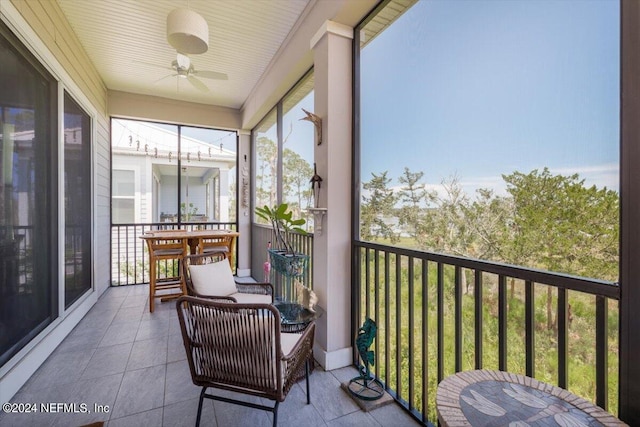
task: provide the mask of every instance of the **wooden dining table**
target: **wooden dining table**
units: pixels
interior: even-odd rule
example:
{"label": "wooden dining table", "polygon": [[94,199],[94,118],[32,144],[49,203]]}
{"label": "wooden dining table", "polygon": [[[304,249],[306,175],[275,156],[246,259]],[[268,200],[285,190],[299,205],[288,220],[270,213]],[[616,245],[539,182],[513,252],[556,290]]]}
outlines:
{"label": "wooden dining table", "polygon": [[229,248],[231,266],[233,264],[237,237],[240,235],[237,231],[221,229],[206,229],[204,230],[160,230],[147,232],[140,236],[141,239],[147,239],[162,238],[180,240],[186,240],[189,250],[189,254],[185,253],[184,256],[197,253],[197,249],[203,240],[208,239],[212,239],[226,237],[231,237],[231,244]]}

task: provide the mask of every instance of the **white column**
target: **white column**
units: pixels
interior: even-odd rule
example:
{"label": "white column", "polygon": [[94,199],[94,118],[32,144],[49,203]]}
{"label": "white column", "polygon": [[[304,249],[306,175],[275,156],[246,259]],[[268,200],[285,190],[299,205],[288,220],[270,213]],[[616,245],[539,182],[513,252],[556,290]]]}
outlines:
{"label": "white column", "polygon": [[314,235],[313,285],[321,306],[327,311],[317,322],[316,341],[314,348],[314,356],[325,369],[331,370],[352,364],[351,333],[350,329],[351,315],[351,288],[350,252],[352,141],[352,48],[353,28],[330,21],[326,21],[310,42],[314,57],[314,113],[322,118],[322,143],[314,147],[314,160],[317,165],[317,172],[323,179],[318,208],[327,208],[321,234]]}
{"label": "white column", "polygon": [[251,192],[250,183],[250,172],[251,132],[248,130],[239,130],[238,159],[238,177],[237,190],[238,210],[237,214],[238,230],[240,234],[237,246],[238,248],[238,264],[237,275],[241,277],[251,276],[251,250],[250,246],[251,242],[250,236],[251,232],[250,197]]}

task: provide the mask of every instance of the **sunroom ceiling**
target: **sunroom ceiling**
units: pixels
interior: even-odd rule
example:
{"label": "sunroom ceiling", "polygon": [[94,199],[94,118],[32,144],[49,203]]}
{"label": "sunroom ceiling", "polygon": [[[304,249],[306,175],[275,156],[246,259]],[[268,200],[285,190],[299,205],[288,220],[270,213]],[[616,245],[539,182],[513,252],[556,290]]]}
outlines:
{"label": "sunroom ceiling", "polygon": [[[62,10],[108,89],[240,109],[243,104],[296,24],[306,13],[310,0],[141,0],[57,0]],[[164,77],[175,73],[171,68],[171,62],[176,59],[176,52],[166,41],[166,16],[175,8],[188,8],[203,16],[209,25],[209,50],[203,54],[190,56],[191,62],[197,70],[228,74],[228,80],[199,79],[208,87],[206,92],[197,89],[185,79],[177,77]]]}

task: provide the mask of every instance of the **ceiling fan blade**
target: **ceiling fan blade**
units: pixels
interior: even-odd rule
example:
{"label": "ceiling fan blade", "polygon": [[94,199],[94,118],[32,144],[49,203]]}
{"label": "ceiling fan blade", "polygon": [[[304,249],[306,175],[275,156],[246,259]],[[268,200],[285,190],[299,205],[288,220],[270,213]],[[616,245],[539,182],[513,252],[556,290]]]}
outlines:
{"label": "ceiling fan blade", "polygon": [[179,75],[177,74],[169,74],[153,82],[154,85],[160,82],[165,79],[169,78],[170,77],[175,77]]}
{"label": "ceiling fan blade", "polygon": [[228,74],[211,71],[202,71],[194,70],[193,73],[195,75],[202,78],[221,80],[229,80],[227,75]]}
{"label": "ceiling fan blade", "polygon": [[166,69],[164,70],[174,71],[174,68],[156,64],[152,63],[145,62],[143,61],[133,60],[132,62],[139,64],[141,64],[157,68]]}
{"label": "ceiling fan blade", "polygon": [[202,92],[208,92],[209,90],[208,88],[203,82],[196,78],[192,76],[187,76],[187,80],[197,89]]}

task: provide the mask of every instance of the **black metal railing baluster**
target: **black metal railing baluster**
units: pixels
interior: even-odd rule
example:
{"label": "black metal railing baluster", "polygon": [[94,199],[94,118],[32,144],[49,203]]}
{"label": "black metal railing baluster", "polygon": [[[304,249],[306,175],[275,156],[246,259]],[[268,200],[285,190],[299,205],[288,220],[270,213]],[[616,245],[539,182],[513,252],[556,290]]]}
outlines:
{"label": "black metal railing baluster", "polygon": [[126,270],[126,274],[124,278],[125,281],[124,285],[129,285],[130,281],[131,261],[129,251],[129,225],[124,228],[124,254],[126,260],[125,262]]}
{"label": "black metal railing baluster", "polygon": [[428,261],[422,259],[422,279],[421,283],[422,291],[422,411],[422,422],[426,424],[427,418],[428,398],[429,398],[428,389],[429,366],[428,364],[429,358],[428,347],[428,310],[429,306],[428,277]]}
{"label": "black metal railing baluster", "polygon": [[528,279],[525,283],[525,354],[526,376],[535,377],[535,303],[534,284]]}
{"label": "black metal railing baluster", "polygon": [[402,260],[401,255],[396,254],[395,273],[395,287],[396,293],[395,297],[396,307],[396,311],[395,315],[396,319],[396,350],[395,354],[396,362],[396,392],[399,398],[403,398],[402,389],[402,344],[401,340],[402,326],[402,320],[401,316],[402,312],[401,279],[402,279],[401,270]]}
{"label": "black metal railing baluster", "polygon": [[498,321],[499,323],[498,328],[499,364],[499,370],[504,371],[508,370],[507,369],[507,304],[506,277],[503,275],[499,275],[498,282]]}
{"label": "black metal railing baluster", "polygon": [[474,296],[475,332],[475,369],[482,369],[483,363],[483,304],[482,271],[476,269],[474,275]]}
{"label": "black metal railing baluster", "polygon": [[384,297],[385,301],[385,377],[384,381],[387,388],[389,388],[390,374],[389,375],[390,363],[390,314],[389,310],[390,308],[390,256],[389,252],[385,252],[385,293]]}
{"label": "black metal railing baluster", "polygon": [[[374,305],[375,303],[374,320],[377,326],[380,324],[379,296],[380,276],[380,264],[379,260],[380,254],[378,249],[374,249]],[[374,343],[375,347],[375,354],[378,355],[380,350],[379,339],[375,339]],[[380,376],[380,372],[379,363],[376,363],[375,368],[375,374],[378,379]]]}
{"label": "black metal railing baluster", "polygon": [[413,410],[414,406],[413,402],[414,396],[415,379],[414,358],[414,332],[415,328],[414,309],[414,257],[408,257],[408,299],[407,297],[408,304],[408,345],[409,349],[408,354],[409,363],[408,370],[408,401],[409,409]]}
{"label": "black metal railing baluster", "polygon": [[120,247],[121,249],[120,242],[121,228],[117,226],[117,233],[118,237],[117,242],[118,242],[117,251],[117,265],[118,285],[120,285],[122,281],[121,278],[121,258]]}
{"label": "black metal railing baluster", "polygon": [[567,357],[568,353],[568,321],[568,312],[567,314],[568,303],[567,290],[563,288],[558,288],[557,317],[558,353],[558,386],[566,389],[568,381],[567,379],[568,375],[567,365],[568,361]]}
{"label": "black metal railing baluster", "polygon": [[442,263],[438,263],[437,266],[437,338],[438,345],[437,343],[437,382],[440,383],[444,378],[444,271]]}
{"label": "black metal railing baluster", "polygon": [[[357,336],[357,332],[361,322],[361,303],[360,290],[362,289],[362,285],[361,281],[363,280],[361,272],[362,268],[361,264],[362,260],[362,252],[368,250],[365,248],[354,248],[352,252],[355,258],[353,268],[357,270],[354,276],[357,279],[353,280],[358,284],[353,286],[356,289],[352,289],[352,311],[351,315],[352,327],[356,332],[353,337]],[[353,351],[352,354],[353,355],[352,359],[355,366],[359,366],[360,362],[360,357],[357,351]],[[353,344],[355,345],[355,340]]]}
{"label": "black metal railing baluster", "polygon": [[454,273],[454,317],[455,333],[454,337],[455,341],[455,373],[462,371],[462,348],[463,344],[462,329],[462,301],[461,266],[455,266]]}
{"label": "black metal railing baluster", "polygon": [[608,406],[608,306],[607,301],[604,297],[596,296],[596,386],[596,404],[606,410]]}
{"label": "black metal railing baluster", "polygon": [[370,255],[371,249],[366,249],[365,256],[365,314],[365,318],[370,318],[370,284],[371,280],[370,273]]}

